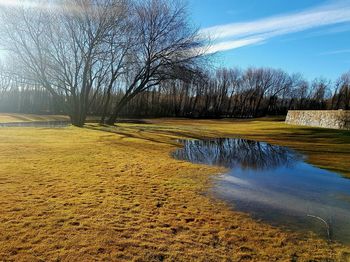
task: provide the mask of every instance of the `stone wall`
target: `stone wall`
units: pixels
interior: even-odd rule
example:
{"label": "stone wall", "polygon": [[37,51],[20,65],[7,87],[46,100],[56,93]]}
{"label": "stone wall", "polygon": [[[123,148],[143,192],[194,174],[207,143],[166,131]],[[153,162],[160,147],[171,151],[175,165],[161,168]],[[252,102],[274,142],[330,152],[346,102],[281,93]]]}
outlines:
{"label": "stone wall", "polygon": [[337,129],[350,130],[350,110],[289,110],[286,119],[287,124],[299,125],[316,127],[331,128]]}

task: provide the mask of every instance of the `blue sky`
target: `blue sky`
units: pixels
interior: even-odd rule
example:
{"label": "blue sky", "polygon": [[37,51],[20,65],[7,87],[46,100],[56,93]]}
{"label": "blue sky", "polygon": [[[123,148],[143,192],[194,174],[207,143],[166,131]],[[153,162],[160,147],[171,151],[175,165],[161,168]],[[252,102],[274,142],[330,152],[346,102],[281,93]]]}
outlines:
{"label": "blue sky", "polygon": [[283,0],[249,0],[245,1],[233,0],[189,0],[189,10],[194,22],[201,29],[201,33],[211,37],[212,41],[212,46],[209,52],[216,52],[215,60],[216,66],[237,66],[243,68],[250,66],[265,66],[283,69],[291,73],[300,72],[307,78],[325,77],[334,80],[342,73],[350,70],[350,0],[330,0],[326,1],[316,0],[295,0],[291,1]]}

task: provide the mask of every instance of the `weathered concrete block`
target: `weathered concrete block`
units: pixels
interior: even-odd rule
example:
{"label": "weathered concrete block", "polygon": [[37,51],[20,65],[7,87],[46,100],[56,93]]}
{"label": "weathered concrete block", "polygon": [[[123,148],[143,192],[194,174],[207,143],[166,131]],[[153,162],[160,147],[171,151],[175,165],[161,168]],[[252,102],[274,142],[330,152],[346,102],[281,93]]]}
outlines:
{"label": "weathered concrete block", "polygon": [[350,130],[350,110],[289,110],[285,122],[288,124],[308,126],[317,127],[330,128],[337,129]]}

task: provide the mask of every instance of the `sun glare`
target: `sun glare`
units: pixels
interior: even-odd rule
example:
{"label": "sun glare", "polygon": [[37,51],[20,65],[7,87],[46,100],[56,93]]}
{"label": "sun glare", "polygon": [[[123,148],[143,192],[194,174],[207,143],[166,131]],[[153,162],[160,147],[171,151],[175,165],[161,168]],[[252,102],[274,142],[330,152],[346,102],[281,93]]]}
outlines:
{"label": "sun glare", "polygon": [[33,7],[31,8],[39,7],[39,5],[37,1],[23,0],[0,0],[0,8],[1,6],[10,7]]}

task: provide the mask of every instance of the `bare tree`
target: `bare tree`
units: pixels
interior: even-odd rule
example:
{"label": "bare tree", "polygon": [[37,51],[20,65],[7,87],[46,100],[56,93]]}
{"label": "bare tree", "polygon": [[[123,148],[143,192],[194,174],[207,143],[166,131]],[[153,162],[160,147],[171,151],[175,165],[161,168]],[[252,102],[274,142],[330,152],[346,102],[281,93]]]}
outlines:
{"label": "bare tree", "polygon": [[105,82],[111,66],[108,59],[110,49],[107,41],[125,17],[126,1],[106,0],[101,1],[95,0],[86,1],[82,0],[71,1],[63,0],[61,1],[42,1],[46,8],[19,7],[13,8],[2,8],[3,36],[3,42],[8,51],[22,62],[28,74],[38,81],[55,98],[66,105],[65,108],[71,119],[73,125],[80,126],[84,124],[90,105]]}
{"label": "bare tree", "polygon": [[322,78],[318,78],[314,79],[311,85],[311,92],[310,97],[311,101],[310,102],[313,109],[324,109],[326,106],[325,100],[330,96],[329,93],[330,81],[326,79]]}
{"label": "bare tree", "polygon": [[343,74],[336,82],[336,90],[334,95],[333,100],[335,100],[334,104],[335,108],[341,108],[346,110],[350,110],[350,70],[349,72]]}
{"label": "bare tree", "polygon": [[11,87],[12,79],[11,75],[9,75],[6,71],[8,70],[6,70],[4,65],[0,63],[0,98],[7,92],[8,92]]}
{"label": "bare tree", "polygon": [[187,17],[185,6],[178,1],[154,0],[147,0],[134,3],[133,12],[135,15],[135,35],[138,35],[137,43],[127,57],[127,63],[128,74],[125,75],[126,88],[123,97],[115,105],[112,113],[108,121],[109,125],[115,123],[120,112],[123,107],[138,94],[158,85],[163,81],[169,79],[178,78],[182,71],[193,69],[196,63],[202,54],[200,50],[202,44],[197,35],[197,31],[191,27]]}

